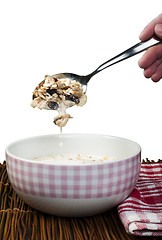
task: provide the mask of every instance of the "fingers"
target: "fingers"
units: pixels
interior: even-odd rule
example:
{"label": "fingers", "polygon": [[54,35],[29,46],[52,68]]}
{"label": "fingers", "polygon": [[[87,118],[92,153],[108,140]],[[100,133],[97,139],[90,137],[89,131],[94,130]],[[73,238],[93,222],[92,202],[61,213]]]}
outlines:
{"label": "fingers", "polygon": [[147,25],[141,33],[140,32],[139,39],[142,41],[144,41],[152,37],[154,34],[155,23],[153,21]]}
{"label": "fingers", "polygon": [[139,37],[141,41],[144,41],[150,38],[156,33],[155,30],[155,26],[158,24],[162,24],[162,12],[161,14],[150,22],[144,29],[141,33]]}
{"label": "fingers", "polygon": [[158,60],[155,62],[149,67],[144,70],[144,75],[146,78],[150,78],[155,82],[159,81],[162,77],[162,61],[160,60]]}
{"label": "fingers", "polygon": [[144,75],[146,78],[150,78],[155,82],[159,81],[162,77],[162,44],[155,46],[147,50],[143,56],[139,61],[138,63],[140,67],[144,69]]}
{"label": "fingers", "polygon": [[144,69],[144,75],[146,78],[150,78],[156,71],[157,67],[162,63],[160,62],[162,61],[158,60],[157,61],[152,64],[152,65],[147,68]]}
{"label": "fingers", "polygon": [[151,77],[151,78],[154,82],[158,82],[162,77],[162,63],[161,63],[156,70],[156,71]]}
{"label": "fingers", "polygon": [[[144,76],[147,78],[151,78],[152,80],[156,82],[159,81],[162,77],[162,44],[159,44],[159,45],[149,48],[145,53],[138,63],[140,67],[144,69]],[[143,41],[147,40],[155,35],[162,39],[162,14],[160,14],[160,15],[151,21],[144,29],[141,33],[139,37],[141,40],[142,41]]]}
{"label": "fingers", "polygon": [[161,59],[162,59],[162,44],[159,44],[159,45],[152,47],[147,50],[139,61],[138,63],[140,68],[146,69],[147,68],[153,64],[156,60]]}
{"label": "fingers", "polygon": [[162,38],[162,24],[157,24],[155,27],[155,33],[161,40]]}

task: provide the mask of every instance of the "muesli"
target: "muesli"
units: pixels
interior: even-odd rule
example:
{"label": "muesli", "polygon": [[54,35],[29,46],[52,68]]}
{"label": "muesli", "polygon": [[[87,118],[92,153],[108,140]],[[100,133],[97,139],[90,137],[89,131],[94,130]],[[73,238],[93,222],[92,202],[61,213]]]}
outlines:
{"label": "muesli", "polygon": [[109,162],[117,160],[117,158],[113,157],[109,157],[97,155],[83,154],[55,154],[53,155],[43,156],[32,159],[35,161],[39,161],[42,162],[58,164],[65,165],[71,165],[76,164],[74,165],[81,164],[96,164],[105,162]]}
{"label": "muesli", "polygon": [[70,116],[71,115],[66,113],[66,109],[75,105],[78,106],[82,106],[86,103],[87,99],[87,97],[83,90],[83,89],[80,83],[74,80],[71,81],[71,79],[67,78],[60,74],[58,79],[56,76],[58,75],[51,76],[49,75],[45,75],[45,77],[43,81],[37,86],[33,93],[33,99],[31,105],[33,108],[37,107],[40,109],[52,110],[56,110],[58,111],[58,115],[54,118],[54,123],[60,127],[64,127],[67,123],[70,118],[73,118]]}

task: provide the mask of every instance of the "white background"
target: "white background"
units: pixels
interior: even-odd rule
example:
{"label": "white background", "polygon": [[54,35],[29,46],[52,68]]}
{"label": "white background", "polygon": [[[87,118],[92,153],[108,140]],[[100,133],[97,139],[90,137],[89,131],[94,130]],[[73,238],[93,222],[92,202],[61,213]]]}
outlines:
{"label": "white background", "polygon": [[[0,108],[1,112],[0,119],[0,161],[5,160],[5,146],[18,139],[36,135],[59,133],[59,128],[53,124],[53,119],[57,112],[34,109],[30,106],[32,93],[37,84],[43,79],[45,74],[54,74],[62,72],[71,72],[79,74],[88,74],[104,62],[135,44],[139,41],[138,36],[145,26],[162,11],[162,0],[151,1],[143,0],[132,1],[128,0],[117,1],[99,0],[81,0],[37,1],[7,0],[0,3]],[[162,81],[154,83],[149,79],[144,79],[143,72],[137,65],[142,53],[130,59],[108,68],[91,79],[88,86],[88,102],[83,108],[75,107],[67,110],[73,117],[64,129],[62,133],[100,133],[132,139],[140,144],[142,148],[142,158],[157,159],[162,157]]]}

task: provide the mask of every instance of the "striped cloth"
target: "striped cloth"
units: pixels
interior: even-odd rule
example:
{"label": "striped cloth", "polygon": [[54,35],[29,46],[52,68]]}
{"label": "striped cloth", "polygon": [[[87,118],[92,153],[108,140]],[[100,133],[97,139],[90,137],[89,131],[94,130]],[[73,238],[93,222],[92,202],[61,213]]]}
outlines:
{"label": "striped cloth", "polygon": [[139,179],[137,183],[135,188],[130,196],[118,206],[118,212],[121,220],[127,232],[135,235],[144,236],[162,236],[162,163],[152,163],[150,164],[141,164],[141,169]]}

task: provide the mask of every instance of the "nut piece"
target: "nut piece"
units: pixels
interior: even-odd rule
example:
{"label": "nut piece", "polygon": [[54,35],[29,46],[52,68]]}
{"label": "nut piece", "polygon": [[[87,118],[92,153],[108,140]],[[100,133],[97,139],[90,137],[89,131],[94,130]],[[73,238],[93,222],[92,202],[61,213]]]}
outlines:
{"label": "nut piece", "polygon": [[58,116],[54,118],[54,123],[60,127],[64,127],[67,123],[70,118],[72,118],[70,115],[65,113],[66,114],[61,115],[58,115]]}

